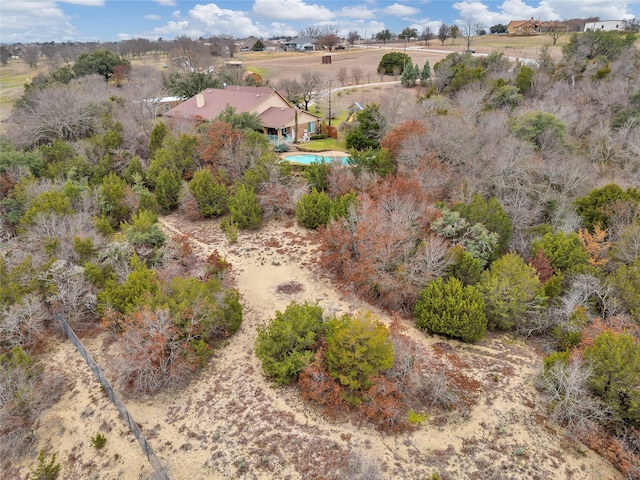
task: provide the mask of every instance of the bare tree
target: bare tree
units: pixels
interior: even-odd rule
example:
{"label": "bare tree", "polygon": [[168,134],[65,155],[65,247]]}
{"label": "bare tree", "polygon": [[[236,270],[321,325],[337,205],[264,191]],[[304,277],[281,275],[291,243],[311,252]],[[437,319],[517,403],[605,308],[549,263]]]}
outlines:
{"label": "bare tree", "polygon": [[308,26],[306,29],[298,31],[298,35],[301,37],[306,37],[317,38],[323,34],[325,30],[321,27],[317,26]]}
{"label": "bare tree", "polygon": [[348,43],[353,47],[354,43],[359,40],[362,39],[357,31],[350,31],[348,34],[347,39]]}
{"label": "bare tree", "polygon": [[460,32],[460,27],[457,25],[452,25],[449,29],[449,34],[452,39],[452,45],[454,45],[455,41],[455,39],[459,36]]}
{"label": "bare tree", "polygon": [[14,108],[12,121],[16,127],[13,131],[14,140],[18,146],[28,147],[59,139],[67,141],[74,141],[90,135],[94,130],[101,117],[107,110],[107,103],[110,92],[106,87],[102,77],[83,77],[82,82],[76,82],[67,86],[54,86],[42,89],[32,89],[27,95],[26,99]]}
{"label": "bare tree", "polygon": [[36,69],[40,56],[40,48],[36,45],[31,44],[23,47],[23,57],[25,61],[26,61],[30,68]]}
{"label": "bare tree", "polygon": [[346,85],[348,76],[348,72],[346,67],[340,67],[337,72],[336,77],[338,81],[341,85],[342,86]]}
{"label": "bare tree", "polygon": [[428,45],[429,47],[429,41],[436,37],[435,36],[429,26],[425,26],[420,36],[421,40],[425,41],[427,47]]}
{"label": "bare tree", "polygon": [[568,26],[563,22],[553,21],[549,22],[548,29],[548,34],[552,39],[554,46],[557,43],[558,39],[568,33]]}
{"label": "bare tree", "polygon": [[173,64],[178,68],[185,72],[191,72],[196,71],[208,64],[208,60],[211,55],[208,49],[203,42],[196,41],[184,36],[179,36],[174,41],[170,54]]}
{"label": "bare tree", "polygon": [[437,37],[441,42],[442,47],[443,46],[445,42],[450,35],[450,28],[447,24],[443,23],[442,23],[439,28],[438,32]]}
{"label": "bare tree", "polygon": [[168,93],[160,72],[152,66],[138,66],[133,70],[129,80],[119,90],[119,96],[126,101],[112,105],[112,117],[123,125],[122,135],[123,139],[122,148],[134,154],[147,159],[148,153],[148,138],[156,120],[163,112],[163,106],[157,101]]}
{"label": "bare tree", "polygon": [[476,36],[481,29],[482,25],[478,23],[473,23],[469,20],[464,23],[462,30],[462,35],[466,42],[466,49],[470,49],[473,37]]}
{"label": "bare tree", "polygon": [[302,88],[300,83],[298,80],[290,78],[283,78],[278,84],[278,91],[283,92],[287,100],[297,106],[301,106],[301,94]]}
{"label": "bare tree", "polygon": [[300,82],[301,92],[301,99],[305,110],[309,111],[309,105],[318,98],[325,86],[325,82],[321,73],[312,71],[307,71],[302,73]]}
{"label": "bare tree", "polygon": [[0,316],[3,320],[0,324],[0,351],[8,351],[17,346],[25,349],[29,349],[44,340],[45,332],[44,322],[49,315],[41,301],[36,294],[29,294],[22,298],[20,302],[13,305],[0,308]]}
{"label": "bare tree", "polygon": [[351,69],[351,76],[353,80],[353,81],[356,85],[361,83],[363,79],[364,73],[364,68],[360,66],[352,66]]}
{"label": "bare tree", "polygon": [[568,364],[558,361],[545,371],[542,378],[544,389],[549,399],[549,404],[551,408],[551,419],[567,427],[571,432],[578,433],[589,430],[595,425],[606,419],[609,413],[604,405],[591,395],[589,383],[592,373],[588,366],[577,360],[571,360]]}
{"label": "bare tree", "polygon": [[317,39],[316,45],[319,47],[329,49],[327,50],[332,51],[336,46],[340,44],[341,40],[337,35],[332,33],[328,33],[320,36]]}

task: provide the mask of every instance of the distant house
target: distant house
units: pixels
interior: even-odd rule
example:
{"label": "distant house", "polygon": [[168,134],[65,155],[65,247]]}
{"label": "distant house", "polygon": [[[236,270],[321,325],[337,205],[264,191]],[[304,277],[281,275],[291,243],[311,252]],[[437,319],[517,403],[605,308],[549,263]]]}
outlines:
{"label": "distant house", "polygon": [[604,20],[606,21],[601,21],[585,23],[584,30],[585,32],[589,30],[596,31],[596,30],[603,31],[622,31],[626,30],[627,24],[626,20]]}
{"label": "distant house", "polygon": [[282,44],[282,48],[287,51],[314,51],[316,47],[316,39],[312,37],[297,37]]}
{"label": "distant house", "polygon": [[258,40],[259,40],[256,36],[251,36],[241,41],[239,46],[241,51],[250,51]]}
{"label": "distant house", "polygon": [[162,115],[167,118],[174,129],[181,132],[193,133],[198,125],[204,121],[215,119],[227,106],[233,107],[237,113],[247,112],[257,114],[263,123],[263,132],[273,144],[279,145],[301,140],[304,136],[313,134],[318,130],[321,117],[291,106],[283,96],[270,87],[229,86],[222,89],[208,89],[187,100]]}
{"label": "distant house", "polygon": [[507,34],[512,35],[535,35],[540,33],[542,26],[543,22],[539,20],[535,20],[532,16],[530,20],[514,20],[510,21],[507,27]]}
{"label": "distant house", "polygon": [[541,22],[540,29],[540,33],[561,32],[569,32],[569,27],[566,23],[558,21],[547,21]]}

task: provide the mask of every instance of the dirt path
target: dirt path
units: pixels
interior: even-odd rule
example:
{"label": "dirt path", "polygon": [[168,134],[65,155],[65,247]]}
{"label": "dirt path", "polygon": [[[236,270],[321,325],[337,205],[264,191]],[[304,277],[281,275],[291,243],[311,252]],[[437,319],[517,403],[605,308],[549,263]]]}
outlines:
{"label": "dirt path", "polygon": [[[270,222],[257,232],[241,232],[236,245],[229,245],[216,222],[189,223],[175,215],[160,219],[167,234],[186,234],[201,259],[216,249],[230,264],[245,309],[242,327],[214,357],[207,368],[182,391],[170,392],[142,401],[124,400],[159,456],[167,462],[173,479],[294,479],[367,478],[423,480],[436,471],[442,479],[621,479],[614,468],[583,446],[566,439],[559,430],[547,423],[542,400],[533,385],[540,358],[518,339],[492,337],[473,346],[448,341],[451,356],[460,359],[461,369],[484,385],[481,399],[469,410],[431,419],[414,432],[397,436],[383,435],[370,426],[326,419],[313,406],[303,403],[294,388],[273,388],[265,379],[253,350],[257,328],[292,301],[316,301],[327,311],[339,314],[363,309],[376,310],[357,299],[339,293],[329,281],[314,271],[313,257],[316,251],[315,236],[291,222]],[[132,436],[128,434],[77,353],[65,341],[51,356],[75,381],[75,388],[44,415],[36,432],[39,445],[51,447],[63,462],[62,478],[120,478],[125,479],[146,478],[151,471]],[[107,367],[117,351],[100,337],[87,342],[98,363]],[[446,345],[440,337],[428,337],[411,327],[409,334],[428,348]],[[96,452],[89,439],[99,431],[104,432],[108,440],[104,449]],[[278,293],[278,286],[290,282],[301,284],[301,291],[292,295]],[[384,321],[390,320],[377,311]]]}

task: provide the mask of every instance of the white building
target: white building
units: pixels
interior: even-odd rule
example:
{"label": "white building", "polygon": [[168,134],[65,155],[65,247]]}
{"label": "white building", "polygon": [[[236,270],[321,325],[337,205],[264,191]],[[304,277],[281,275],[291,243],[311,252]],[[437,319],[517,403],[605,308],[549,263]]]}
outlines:
{"label": "white building", "polygon": [[592,30],[607,31],[625,31],[627,23],[626,20],[607,20],[603,21],[585,23],[584,31]]}

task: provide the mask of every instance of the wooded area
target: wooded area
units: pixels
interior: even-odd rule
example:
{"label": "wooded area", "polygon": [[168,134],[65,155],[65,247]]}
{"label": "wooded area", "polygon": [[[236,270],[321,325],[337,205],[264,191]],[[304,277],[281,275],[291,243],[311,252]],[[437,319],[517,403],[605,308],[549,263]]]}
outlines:
{"label": "wooded area", "polygon": [[[105,332],[120,354],[111,363],[118,390],[129,398],[148,398],[187,386],[207,365],[225,355],[225,345],[243,326],[243,300],[233,281],[233,266],[217,253],[202,261],[194,251],[193,239],[171,235],[157,220],[170,213],[193,222],[215,220],[233,245],[241,232],[258,232],[268,221],[286,219],[314,231],[319,269],[336,284],[396,319],[385,323],[370,311],[336,316],[314,304],[293,302],[259,327],[254,354],[275,385],[297,385],[300,398],[331,417],[337,412],[391,434],[414,431],[425,421],[422,412],[466,411],[480,397],[481,385],[463,373],[440,345],[441,369],[428,371],[436,363],[407,329],[474,344],[506,333],[534,345],[544,360],[536,383],[546,399],[549,418],[610,462],[627,478],[640,477],[640,192],[640,55],[634,34],[589,32],[573,35],[557,60],[544,50],[537,62],[515,63],[501,54],[452,53],[434,65],[414,66],[403,57],[403,84],[386,91],[337,128],[350,150],[349,165],[318,163],[299,168],[281,160],[261,131],[256,117],[231,110],[199,125],[195,135],[173,132],[171,122],[163,122],[153,101],[185,81],[202,85],[200,76],[188,71],[170,78],[102,50],[80,55],[72,68],[61,67],[29,84],[15,106],[7,134],[0,142],[0,451],[3,469],[11,472],[21,457],[37,458],[32,430],[40,414],[66,392],[68,382],[56,366],[39,363],[63,336],[53,314],[62,312],[77,335],[89,338]],[[238,80],[223,73],[208,72],[207,89]],[[297,100],[305,109],[320,98],[316,85]],[[300,83],[319,81],[310,73]]]}

